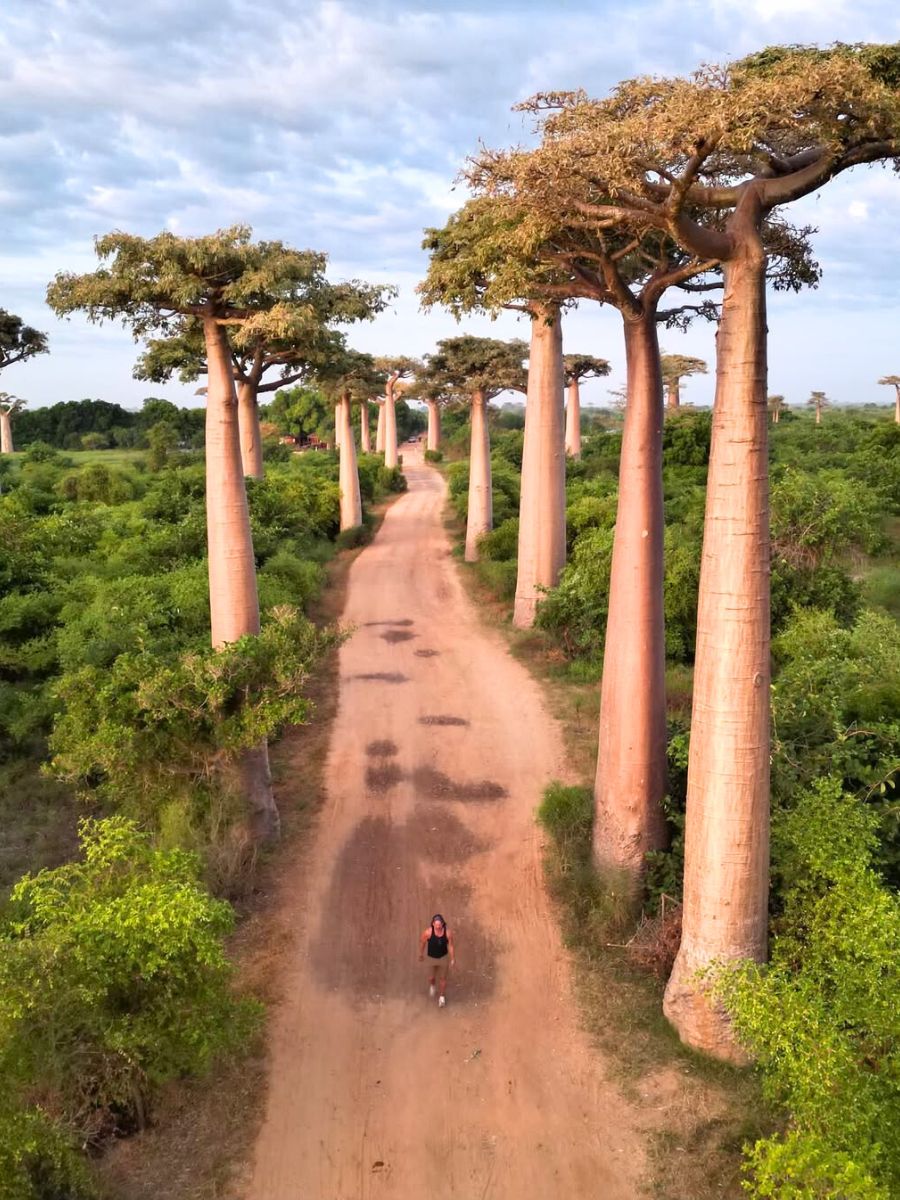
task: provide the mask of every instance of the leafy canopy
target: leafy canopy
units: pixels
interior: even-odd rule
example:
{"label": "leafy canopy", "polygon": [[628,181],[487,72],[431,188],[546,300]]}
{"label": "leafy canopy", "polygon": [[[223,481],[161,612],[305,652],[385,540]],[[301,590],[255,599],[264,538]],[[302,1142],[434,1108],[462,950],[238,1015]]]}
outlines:
{"label": "leafy canopy", "polygon": [[29,326],[25,325],[21,318],[4,309],[0,309],[0,370],[14,363],[26,360],[36,355],[48,352],[47,335]]}
{"label": "leafy canopy", "polygon": [[563,359],[565,383],[579,382],[584,379],[604,377],[610,373],[610,366],[607,360],[587,355],[566,354]]}
{"label": "leafy canopy", "polygon": [[90,274],[59,273],[48,287],[47,302],[59,316],[83,310],[91,321],[122,319],[140,337],[156,331],[167,337],[183,333],[182,317],[209,317],[232,328],[231,341],[237,347],[250,348],[273,339],[301,342],[315,336],[324,321],[346,321],[368,316],[385,304],[393,289],[355,282],[331,286],[325,279],[326,256],[316,251],[292,249],[280,241],[253,241],[250,227],[237,225],[203,237],[183,238],[166,231],[148,239],[117,231],[95,239],[95,248],[103,265]]}
{"label": "leafy canopy", "polygon": [[523,363],[528,353],[528,345],[520,339],[505,341],[468,335],[462,335],[442,340],[433,354],[427,356],[423,378],[432,386],[446,395],[453,395],[461,399],[471,399],[477,394],[489,399],[506,390],[525,391],[527,387],[527,371]]}

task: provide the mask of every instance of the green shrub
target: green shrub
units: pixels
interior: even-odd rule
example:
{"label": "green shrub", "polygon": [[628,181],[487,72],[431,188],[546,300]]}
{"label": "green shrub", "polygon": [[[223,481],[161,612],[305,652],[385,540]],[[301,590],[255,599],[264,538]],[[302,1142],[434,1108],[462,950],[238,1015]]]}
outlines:
{"label": "green shrub", "polygon": [[231,907],[210,897],[199,882],[200,860],[185,851],[160,851],[131,823],[119,817],[81,824],[82,860],[23,878],[14,888],[0,932],[0,1074],[5,1097],[18,1097],[23,1108],[29,1096],[42,1095],[45,1107],[87,1144],[143,1121],[156,1087],[183,1074],[204,1072],[222,1052],[236,1050],[256,1025],[257,1006],[235,999],[230,988],[232,972],[222,942],[234,923]]}
{"label": "green shrub", "polygon": [[498,562],[513,560],[517,559],[519,522],[518,517],[511,517],[506,520],[484,535],[479,540],[479,552],[483,560]]}
{"label": "green shrub", "polygon": [[443,461],[444,456],[442,450],[436,450],[426,449],[424,453],[424,461],[432,463],[439,463]]}
{"label": "green shrub", "polygon": [[406,478],[399,466],[391,468],[381,466],[379,473],[378,482],[381,493],[403,493],[407,491],[408,485]]}
{"label": "green shrub", "polygon": [[372,530],[370,525],[364,524],[343,530],[338,536],[335,544],[337,549],[342,550],[354,549],[368,544],[372,538]]}
{"label": "green shrub", "polygon": [[775,923],[770,965],[747,964],[718,976],[714,987],[731,1014],[737,1034],[759,1062],[766,1093],[790,1114],[789,1135],[759,1141],[752,1150],[750,1192],[757,1197],[856,1197],[883,1200],[900,1193],[900,956],[900,898],[885,887],[870,864],[876,837],[875,816],[856,799],[842,793],[837,779],[819,782],[799,799],[791,811],[778,813],[773,828],[773,860],[782,889],[783,911]]}
{"label": "green shrub", "polygon": [[0,1200],[94,1200],[96,1193],[90,1182],[83,1159],[76,1151],[73,1139],[51,1121],[47,1114],[38,1109],[10,1108],[8,1095],[0,1103]]}

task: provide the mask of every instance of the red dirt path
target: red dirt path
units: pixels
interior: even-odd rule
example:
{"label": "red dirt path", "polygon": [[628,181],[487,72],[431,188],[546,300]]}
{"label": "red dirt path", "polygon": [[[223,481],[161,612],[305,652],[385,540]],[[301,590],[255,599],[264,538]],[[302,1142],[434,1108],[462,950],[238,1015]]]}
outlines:
{"label": "red dirt path", "polygon": [[[578,1025],[567,960],[542,885],[539,836],[532,816],[546,782],[566,776],[562,735],[531,676],[512,659],[499,636],[482,626],[460,583],[442,522],[445,489],[440,475],[404,447],[410,491],[390,509],[378,535],[352,565],[343,622],[356,630],[340,652],[340,697],[327,768],[328,796],[307,860],[289,875],[284,900],[294,937],[273,1027],[267,1107],[245,1193],[247,1200],[634,1200],[644,1168],[639,1115],[622,1099]],[[417,951],[418,936],[436,910],[445,914],[457,941],[458,965],[451,975],[446,1010],[429,1001]]]}

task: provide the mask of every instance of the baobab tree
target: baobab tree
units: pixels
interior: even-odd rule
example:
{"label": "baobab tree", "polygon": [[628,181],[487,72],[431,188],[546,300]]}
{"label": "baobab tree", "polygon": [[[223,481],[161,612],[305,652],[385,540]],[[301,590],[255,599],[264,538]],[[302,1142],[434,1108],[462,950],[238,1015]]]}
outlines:
{"label": "baobab tree", "polygon": [[12,417],[25,406],[26,401],[5,392],[0,392],[0,454],[14,454],[14,445],[12,431]]}
{"label": "baobab tree", "polygon": [[386,379],[383,407],[384,416],[383,436],[384,442],[383,447],[385,466],[389,468],[398,466],[398,454],[396,412],[395,406],[398,390],[398,384],[415,376],[421,365],[420,360],[407,356],[384,356],[375,360],[376,369],[383,371]]}
{"label": "baobab tree", "polygon": [[[207,378],[206,431],[206,497],[211,636],[214,648],[260,633],[260,620],[255,565],[239,440],[238,407],[229,334],[238,347],[285,335],[287,323],[281,301],[298,275],[307,271],[307,255],[277,242],[252,242],[249,227],[236,226],[206,237],[182,238],[166,231],[149,240],[117,231],[96,239],[95,247],[102,266],[88,274],[59,273],[46,293],[49,305],[59,316],[82,310],[92,322],[121,319],[138,338],[153,334],[169,336],[180,331],[184,317],[197,319],[203,332]],[[250,834],[261,841],[277,837],[280,822],[272,790],[266,744],[245,752],[241,771]]]}
{"label": "baobab tree", "polygon": [[589,378],[598,378],[609,374],[609,363],[604,359],[583,355],[566,354],[563,356],[564,378],[567,395],[565,437],[565,448],[568,456],[576,460],[581,458],[581,426],[580,385],[583,380]]}
{"label": "baobab tree", "polygon": [[340,523],[341,531],[362,525],[362,507],[355,440],[351,416],[352,403],[365,404],[372,391],[384,383],[384,373],[376,370],[372,356],[352,350],[345,350],[315,374],[315,384],[328,399],[336,400],[336,443],[339,449]]}
{"label": "baobab tree", "polygon": [[900,375],[889,375],[882,378],[878,381],[880,385],[891,386],[895,387],[895,406],[894,415],[895,423],[900,424]]}
{"label": "baobab tree", "polygon": [[703,360],[692,356],[661,353],[661,364],[663,383],[666,390],[666,407],[670,410],[677,410],[680,406],[680,392],[682,379],[698,374],[707,374],[707,363]]}
{"label": "baobab tree", "polygon": [[767,407],[772,419],[772,424],[778,424],[780,420],[780,415],[787,407],[784,396],[779,394],[769,395],[767,399]]}
{"label": "baobab tree", "polygon": [[815,408],[815,425],[821,425],[821,417],[823,409],[831,407],[832,403],[823,391],[812,391],[811,395],[807,402],[807,406]]}
{"label": "baobab tree", "polygon": [[376,427],[376,440],[375,453],[385,454],[385,399],[382,397],[375,400],[378,406],[378,411]]}
{"label": "baobab tree", "polygon": [[544,124],[546,159],[559,200],[579,219],[592,218],[598,228],[655,229],[686,251],[722,263],[725,283],[717,346],[717,375],[699,599],[686,825],[683,937],[663,1006],[683,1041],[724,1059],[739,1055],[725,1014],[709,1001],[704,972],[712,963],[765,958],[767,941],[769,770],[769,561],[766,382],[765,221],[774,209],[818,190],[838,175],[859,164],[898,160],[900,152],[900,100],[897,87],[900,45],[771,48],[725,67],[705,67],[688,78],[632,80],[619,85],[609,100],[589,101],[583,94],[547,96],[535,101],[554,111]]}
{"label": "baobab tree", "polygon": [[527,377],[524,362],[527,351],[526,343],[519,340],[504,341],[466,335],[439,341],[436,351],[427,357],[419,375],[423,384],[469,405],[471,417],[468,505],[465,547],[465,562],[478,561],[478,539],[493,528],[490,446],[487,409],[490,399],[506,390],[526,391]]}
{"label": "baobab tree", "polygon": [[[278,285],[277,310],[272,308],[272,323],[266,334],[259,330],[238,342],[231,338],[230,349],[237,392],[240,442],[245,477],[263,478],[262,441],[259,424],[259,396],[305,379],[317,366],[328,363],[343,346],[343,337],[333,326],[371,318],[383,309],[393,290],[356,281],[332,285],[325,277],[327,255],[307,251],[294,253],[298,256]],[[135,366],[134,377],[155,382],[166,382],[176,370],[182,382],[193,381],[206,372],[205,341],[201,324],[196,318],[186,317],[175,333],[163,339],[151,339]]]}
{"label": "baobab tree", "polygon": [[593,844],[595,862],[606,873],[623,874],[636,896],[648,852],[665,846],[667,829],[662,803],[666,790],[665,647],[663,595],[662,388],[657,330],[659,320],[678,320],[706,305],[686,303],[664,313],[659,304],[667,288],[711,275],[716,263],[671,249],[670,238],[596,237],[583,221],[556,221],[551,179],[528,153],[485,152],[471,170],[472,185],[484,191],[432,238],[433,256],[425,288],[440,282],[465,305],[525,307],[533,319],[521,497],[515,624],[532,625],[542,589],[555,586],[565,559],[565,451],[562,398],[563,360],[558,315],[562,305],[580,297],[608,304],[620,311],[626,344],[628,398],[619,473],[619,509],[616,523],[602,682]]}
{"label": "baobab tree", "polygon": [[[0,309],[0,372],[13,364],[26,361],[34,356],[48,352],[47,335],[25,324],[22,319],[4,309]],[[0,453],[9,454],[14,452],[12,429],[12,418],[27,402],[5,393],[0,393]]]}

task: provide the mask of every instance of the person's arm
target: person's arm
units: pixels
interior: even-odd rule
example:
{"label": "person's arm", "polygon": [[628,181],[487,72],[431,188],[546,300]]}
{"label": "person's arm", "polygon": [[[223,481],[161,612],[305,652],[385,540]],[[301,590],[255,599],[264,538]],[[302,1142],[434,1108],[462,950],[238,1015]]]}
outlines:
{"label": "person's arm", "polygon": [[447,930],[448,948],[451,965],[455,965],[455,949],[452,935],[449,929]]}
{"label": "person's arm", "polygon": [[430,930],[426,929],[421,936],[420,940],[419,955],[419,960],[420,962],[424,960],[425,947],[426,947],[430,934]]}

